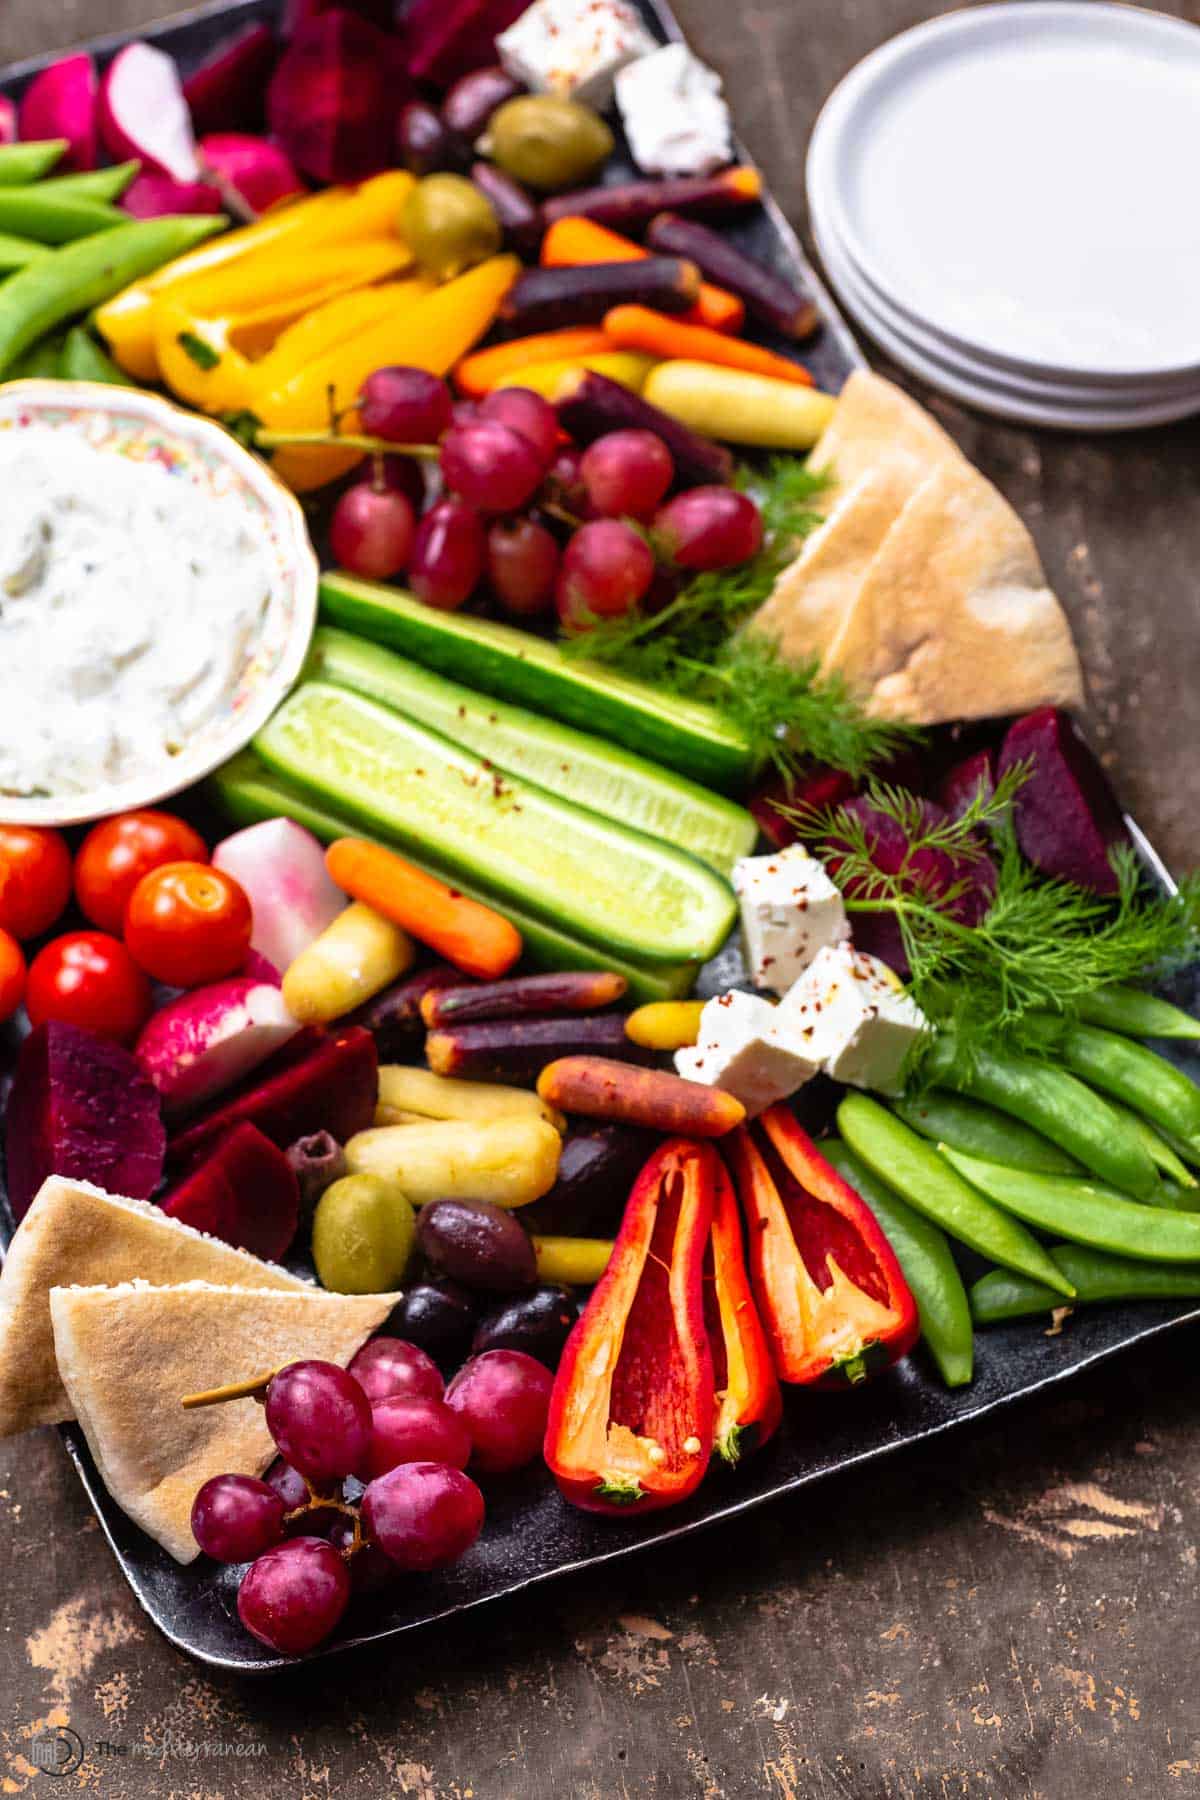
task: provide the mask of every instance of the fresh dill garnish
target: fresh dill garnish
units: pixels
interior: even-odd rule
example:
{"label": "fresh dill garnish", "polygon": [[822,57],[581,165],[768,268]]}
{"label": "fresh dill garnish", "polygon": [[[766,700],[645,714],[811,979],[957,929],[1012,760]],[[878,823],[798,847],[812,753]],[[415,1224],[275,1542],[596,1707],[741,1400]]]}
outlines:
{"label": "fresh dill garnish", "polygon": [[770,458],[762,469],[740,469],[735,484],[754,495],[764,522],[764,546],[752,560],[733,569],[698,573],[659,612],[602,622],[563,645],[570,652],[660,685],[666,691],[711,703],[743,733],[757,762],[788,778],[810,760],[826,763],[857,778],[923,734],[900,722],[870,719],[839,677],[819,678],[817,661],[799,665],[786,661],[772,637],[746,624],[770,595],[780,573],[793,558],[802,539],[821,522],[813,503],[829,483],[828,475],[812,473],[800,458],[781,456]]}

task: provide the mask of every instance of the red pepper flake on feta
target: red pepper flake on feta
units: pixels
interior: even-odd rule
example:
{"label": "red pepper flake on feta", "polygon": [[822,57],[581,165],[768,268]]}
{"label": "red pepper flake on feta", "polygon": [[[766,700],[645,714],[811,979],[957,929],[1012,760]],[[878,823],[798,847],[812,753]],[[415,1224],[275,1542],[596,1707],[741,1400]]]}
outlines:
{"label": "red pepper flake on feta", "polygon": [[793,845],[772,854],[740,859],[734,866],[732,881],[740,902],[746,957],[754,986],[786,994],[822,949],[845,943],[851,936],[841,895],[819,859],[813,857],[800,845]]}
{"label": "red pepper flake on feta", "polygon": [[634,10],[622,0],[537,0],[495,40],[498,56],[507,73],[536,93],[548,93],[602,109],[611,100],[615,76],[626,64],[658,48]]}
{"label": "red pepper flake on feta", "polygon": [[696,1047],[675,1052],[676,1072],[685,1079],[716,1087],[740,1100],[750,1118],[795,1092],[818,1072],[820,1064],[795,1043],[779,1037],[775,1030],[778,1008],[763,998],[736,989],[709,1001],[702,1010]]}
{"label": "red pepper flake on feta", "polygon": [[878,959],[843,944],[821,950],[775,1011],[775,1033],[800,1054],[813,1058],[828,1076],[842,1083],[887,1094],[902,1091],[904,1066],[918,1039],[928,1030],[928,1022],[912,998],[900,987],[893,972]]}
{"label": "red pepper flake on feta", "polygon": [[719,75],[695,57],[684,43],[671,43],[629,63],[618,73],[615,83],[616,99],[633,159],[643,173],[663,175],[705,175],[728,164],[732,157],[731,120]]}

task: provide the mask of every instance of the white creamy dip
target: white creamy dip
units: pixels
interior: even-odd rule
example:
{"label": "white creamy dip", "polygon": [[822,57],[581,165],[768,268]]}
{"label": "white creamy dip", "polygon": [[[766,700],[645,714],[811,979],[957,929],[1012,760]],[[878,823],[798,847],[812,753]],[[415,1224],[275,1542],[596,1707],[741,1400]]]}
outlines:
{"label": "white creamy dip", "polygon": [[218,710],[235,685],[268,604],[270,579],[266,555],[237,500],[214,498],[165,468],[93,447],[66,432],[35,427],[0,434],[0,794],[22,796],[71,794],[150,772],[187,746],[189,737]]}

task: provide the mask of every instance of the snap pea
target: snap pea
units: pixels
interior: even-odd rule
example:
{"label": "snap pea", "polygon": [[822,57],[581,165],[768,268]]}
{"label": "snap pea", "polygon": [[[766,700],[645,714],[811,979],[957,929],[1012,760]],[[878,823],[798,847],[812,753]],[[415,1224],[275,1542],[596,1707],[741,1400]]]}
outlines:
{"label": "snap pea", "polygon": [[947,1387],[969,1384],[973,1370],[973,1333],[966,1291],[944,1232],[930,1220],[918,1213],[872,1172],[840,1139],[821,1141],[820,1152],[868,1204],[886,1235],[917,1303],[922,1337]]}
{"label": "snap pea", "polygon": [[106,203],[74,193],[47,194],[41,186],[0,186],[0,229],[48,244],[63,244],[128,223],[129,215]]}
{"label": "snap pea", "polygon": [[60,160],[67,147],[67,139],[61,138],[9,144],[0,147],[0,185],[24,184],[36,181]]}
{"label": "snap pea", "polygon": [[222,215],[192,217],[172,216],[126,223],[111,231],[73,243],[18,272],[0,286],[0,377],[4,376],[21,353],[65,319],[87,312],[138,279],[187,251],[228,224]]}
{"label": "snap pea", "polygon": [[[1077,1289],[1073,1305],[1089,1305],[1103,1302],[1200,1297],[1200,1268],[1186,1264],[1146,1263],[1079,1245],[1063,1243],[1049,1246],[1051,1258]],[[1063,1304],[1062,1297],[1048,1287],[999,1268],[978,1279],[970,1289],[970,1311],[976,1324],[986,1325],[1045,1312]]]}
{"label": "snap pea", "polygon": [[1152,1050],[1123,1036],[1089,1025],[1066,1025],[1058,1041],[1058,1053],[1074,1075],[1144,1115],[1153,1122],[1186,1138],[1200,1135],[1200,1090],[1186,1075]]}
{"label": "snap pea", "polygon": [[1044,1173],[1079,1174],[1081,1165],[1064,1151],[1016,1118],[973,1100],[940,1090],[932,1090],[916,1098],[906,1096],[891,1102],[892,1108],[904,1122],[924,1137],[1008,1166]]}
{"label": "snap pea", "polygon": [[133,386],[130,380],[97,344],[85,329],[77,326],[68,331],[58,358],[57,377],[63,380],[96,382],[110,385]]}
{"label": "snap pea", "polygon": [[1171,1039],[1200,1039],[1200,1020],[1178,1007],[1144,991],[1126,985],[1115,985],[1096,990],[1079,1003],[1079,1016],[1084,1022],[1135,1037],[1153,1037]]}
{"label": "snap pea", "polygon": [[1053,1232],[1074,1242],[1144,1261],[1200,1261],[1200,1216],[1180,1210],[1141,1205],[1102,1183],[1066,1177],[1041,1175],[1004,1168],[947,1148],[938,1152],[956,1172],[997,1205],[1040,1231]]}
{"label": "snap pea", "polygon": [[841,1135],[868,1167],[914,1208],[950,1234],[988,1258],[1044,1282],[1069,1296],[1073,1290],[1033,1236],[1000,1208],[989,1201],[948,1165],[943,1154],[915,1133],[879,1103],[863,1094],[846,1095],[838,1107],[837,1124]]}
{"label": "snap pea", "polygon": [[1024,1055],[980,1048],[968,1070],[958,1067],[953,1039],[947,1032],[935,1043],[924,1065],[934,1085],[946,1085],[1022,1119],[1074,1156],[1092,1174],[1139,1199],[1150,1199],[1157,1185],[1157,1171],[1138,1137],[1105,1100],[1067,1071]]}
{"label": "snap pea", "polygon": [[101,202],[115,202],[126,191],[141,168],[140,160],[134,159],[99,169],[53,176],[39,184],[38,191],[41,195],[72,195]]}
{"label": "snap pea", "polygon": [[52,253],[48,246],[17,236],[0,232],[0,271],[7,271],[23,267],[44,258]]}
{"label": "snap pea", "polygon": [[[1195,1188],[1200,1185],[1175,1150],[1155,1128],[1140,1114],[1110,1098],[1110,1104],[1134,1129],[1158,1170],[1183,1188]],[[952,1147],[970,1150],[971,1146],[955,1145]],[[1042,1171],[1047,1172],[1068,1172],[1064,1171]]]}
{"label": "snap pea", "polygon": [[63,340],[57,335],[51,335],[34,344],[15,360],[4,375],[4,380],[47,379],[57,379]]}

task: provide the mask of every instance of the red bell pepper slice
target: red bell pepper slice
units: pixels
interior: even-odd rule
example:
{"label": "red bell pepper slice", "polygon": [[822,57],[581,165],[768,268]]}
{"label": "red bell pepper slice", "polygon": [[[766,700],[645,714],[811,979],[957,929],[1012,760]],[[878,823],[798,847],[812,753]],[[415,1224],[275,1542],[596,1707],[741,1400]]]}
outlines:
{"label": "red bell pepper slice", "polygon": [[712,1452],[715,1414],[713,1364],[704,1320],[703,1270],[713,1217],[717,1156],[709,1146],[678,1137],[662,1145],[649,1159],[634,1184],[609,1264],[566,1345],[552,1392],[544,1455],[563,1495],[580,1508],[601,1513],[634,1506],[643,1512],[683,1501],[702,1480]]}
{"label": "red bell pepper slice", "polygon": [[867,1204],[831,1167],[785,1106],[776,1106],[763,1113],[752,1128],[740,1128],[726,1140],[748,1226],[751,1280],[779,1376],[789,1383],[826,1386],[856,1385],[910,1351],[919,1333],[918,1309],[890,1245]]}
{"label": "red bell pepper slice", "polygon": [[714,1369],[717,1408],[714,1449],[732,1467],[744,1454],[762,1447],[776,1430],[781,1418],[782,1401],[767,1339],[751,1292],[744,1251],[743,1236],[735,1188],[722,1162],[716,1169],[715,1203],[704,1285],[705,1314]]}

